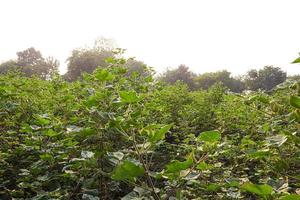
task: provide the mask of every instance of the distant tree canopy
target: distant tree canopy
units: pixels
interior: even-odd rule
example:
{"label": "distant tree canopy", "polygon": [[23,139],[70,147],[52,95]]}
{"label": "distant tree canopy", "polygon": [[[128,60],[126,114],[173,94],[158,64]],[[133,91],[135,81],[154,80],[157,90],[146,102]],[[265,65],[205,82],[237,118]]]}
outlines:
{"label": "distant tree canopy", "polygon": [[231,77],[231,73],[225,70],[222,71],[214,72],[213,72],[201,74],[196,77],[195,80],[196,87],[200,89],[207,89],[217,83],[221,83],[228,88],[233,92],[242,92],[245,88],[245,86],[241,79]]}
{"label": "distant tree canopy", "polygon": [[74,80],[80,77],[83,72],[91,73],[98,67],[102,67],[104,68],[108,66],[108,63],[105,62],[106,59],[110,57],[114,57],[114,56],[113,52],[104,50],[98,51],[100,50],[92,49],[78,49],[72,51],[72,55],[68,58],[68,70],[65,76],[67,80]]}
{"label": "distant tree canopy", "polygon": [[[288,78],[286,72],[282,71],[279,67],[267,66],[259,70],[253,69],[249,71],[242,77],[234,77],[226,70],[195,75],[186,65],[182,64],[174,69],[169,69],[157,78],[161,81],[171,85],[179,81],[183,82],[188,86],[189,90],[208,89],[217,83],[221,83],[231,91],[239,93],[246,89],[255,90],[261,89],[266,91],[270,90],[287,79],[292,80],[300,80],[300,75],[289,76]],[[111,65],[111,63],[107,62],[108,58],[119,58],[124,52],[124,50],[118,48],[113,40],[109,39],[101,38],[96,40],[93,46],[89,47],[74,49],[67,61],[68,64],[67,73],[63,75],[66,80],[73,81],[81,77],[82,73],[91,73],[98,67],[105,68]],[[16,53],[18,58],[14,60],[9,60],[0,64],[0,73],[7,73],[11,71],[17,71],[22,73],[26,76],[30,77],[34,75],[44,79],[49,79],[54,73],[58,73],[59,61],[51,57],[44,58],[40,52],[32,47]],[[128,71],[126,75],[130,76],[137,73],[143,76],[147,76],[152,74],[155,72],[143,62],[131,58],[129,59],[123,59],[127,61],[124,65]],[[293,62],[294,63],[300,63],[300,57]]]}
{"label": "distant tree canopy", "polygon": [[290,75],[292,76],[288,76],[287,79],[294,81],[300,81],[300,75]]}
{"label": "distant tree canopy", "polygon": [[95,43],[93,47],[82,48],[74,49],[72,52],[71,56],[67,59],[68,65],[68,69],[66,74],[65,75],[66,79],[71,81],[75,80],[80,77],[83,72],[92,73],[97,67],[101,67],[105,68],[109,65],[106,61],[107,58],[114,57],[115,55],[113,51],[115,47],[113,41],[112,41],[108,39],[102,38],[100,39],[95,41]]}
{"label": "distant tree canopy", "polygon": [[[159,79],[169,84],[173,84],[177,81],[181,81],[186,84],[190,90],[204,89],[208,89],[217,83],[221,83],[231,91],[239,93],[246,89],[252,90],[256,90],[260,89],[265,90],[270,90],[279,84],[284,82],[287,78],[287,74],[279,68],[271,66],[266,66],[262,69],[259,70],[253,69],[249,71],[242,77],[232,77],[230,72],[226,70],[201,74],[197,75],[190,71],[188,67],[184,65],[180,65],[178,68],[171,70],[167,70]],[[290,78],[295,80],[299,78],[298,75]]]}
{"label": "distant tree canopy", "polygon": [[257,70],[253,69],[247,72],[247,73],[244,79],[247,88],[251,90],[256,90],[260,89],[267,90],[267,91],[272,89],[273,88],[277,85],[284,82],[287,78],[287,74],[278,67],[269,66],[265,66],[263,69]]}
{"label": "distant tree canopy", "polygon": [[187,85],[191,90],[195,89],[195,84],[194,79],[196,76],[196,74],[190,71],[188,67],[184,65],[179,65],[176,69],[170,70],[168,70],[161,75],[160,80],[169,84],[173,84],[177,82],[177,81],[181,81]]}
{"label": "distant tree canopy", "polygon": [[136,72],[140,74],[142,76],[147,76],[151,74],[152,73],[150,69],[148,67],[144,62],[133,59],[130,59],[126,62],[125,67],[126,67],[128,71],[127,74],[130,75],[131,75]]}
{"label": "distant tree canopy", "polygon": [[36,50],[32,47],[23,51],[17,52],[17,60],[10,60],[1,64],[0,67],[0,73],[7,73],[10,71],[19,71],[23,73],[25,75],[29,77],[35,75],[43,79],[51,78],[50,77],[51,75],[58,72],[59,62],[55,59],[51,57],[45,58],[44,58],[40,52],[41,51]]}

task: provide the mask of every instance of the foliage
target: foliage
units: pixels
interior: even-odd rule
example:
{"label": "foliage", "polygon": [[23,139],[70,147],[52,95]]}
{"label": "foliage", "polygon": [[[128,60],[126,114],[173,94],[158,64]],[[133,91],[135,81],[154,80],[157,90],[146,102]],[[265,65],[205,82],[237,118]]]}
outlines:
{"label": "foliage", "polygon": [[197,75],[190,71],[188,67],[184,65],[179,65],[176,69],[170,70],[168,70],[161,75],[160,79],[165,82],[169,84],[173,84],[177,82],[178,81],[180,81],[188,85],[189,89],[193,90],[195,87],[194,79],[196,76]]}
{"label": "foliage", "polygon": [[237,92],[238,93],[242,92],[245,88],[245,86],[243,82],[239,78],[235,78],[231,77],[231,73],[225,70],[222,71],[206,73],[198,75],[195,81],[197,85],[197,88],[206,89],[210,88],[211,87],[215,84],[219,82],[221,83],[228,88],[233,92]]}
{"label": "foliage", "polygon": [[267,91],[272,89],[279,84],[284,82],[285,81],[287,77],[286,72],[283,72],[280,68],[271,66],[265,66],[264,68],[257,71],[258,70],[251,70],[247,72],[245,79],[245,83],[248,89],[252,90],[256,90],[260,89],[265,90]]}
{"label": "foliage", "polygon": [[86,72],[87,73],[92,73],[97,67],[101,67],[104,68],[109,66],[109,63],[106,62],[106,59],[114,57],[114,53],[110,50],[109,50],[98,48],[92,47],[94,48],[86,48],[76,49],[72,51],[72,55],[68,58],[68,70],[65,76],[66,79],[72,81],[76,80],[76,79],[81,77],[82,73]]}
{"label": "foliage", "polygon": [[24,77],[17,74],[0,75],[0,199],[157,199],[299,199],[300,175],[300,157],[299,134],[300,110],[299,108],[300,86],[297,82],[282,84],[268,94],[261,92],[253,92],[249,94],[238,94],[228,93],[222,84],[217,83],[207,90],[190,91],[187,85],[179,82],[172,85],[164,85],[153,78],[151,74],[128,74],[128,60],[121,58],[111,58],[107,60],[110,68],[98,68],[89,74],[83,74],[81,80],[67,82],[58,76],[46,81],[37,77]]}
{"label": "foliage", "polygon": [[59,61],[51,57],[45,58],[44,58],[40,52],[31,47],[23,51],[17,52],[17,56],[18,56],[17,60],[12,60],[5,62],[0,65],[0,73],[4,74],[10,72],[14,72],[18,71],[24,74],[29,77],[33,76],[34,75],[39,77],[43,79],[48,79],[55,74],[58,73]]}
{"label": "foliage", "polygon": [[141,61],[138,61],[132,58],[126,62],[125,67],[126,67],[128,71],[127,72],[128,76],[136,75],[145,77],[148,76],[152,75],[153,71],[152,73],[151,71],[146,64]]}

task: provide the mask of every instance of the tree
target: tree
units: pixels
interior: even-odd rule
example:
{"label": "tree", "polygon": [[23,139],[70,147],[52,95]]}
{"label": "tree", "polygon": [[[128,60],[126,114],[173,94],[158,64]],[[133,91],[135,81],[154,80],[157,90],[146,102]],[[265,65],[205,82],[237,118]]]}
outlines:
{"label": "tree", "polygon": [[17,60],[10,60],[1,64],[0,67],[0,72],[2,73],[6,73],[10,71],[18,71],[22,72],[25,76],[31,77],[31,76],[35,75],[43,79],[47,79],[50,78],[53,73],[57,73],[58,71],[59,64],[58,60],[57,60],[52,57],[44,58],[40,52],[32,47],[23,51],[17,52]]}
{"label": "tree", "polygon": [[265,66],[263,69],[257,70],[253,69],[247,72],[246,76],[245,77],[245,83],[247,88],[251,90],[256,90],[260,89],[267,90],[267,91],[272,89],[273,88],[277,85],[283,82],[287,79],[287,74],[278,67],[269,66]]}
{"label": "tree", "polygon": [[233,92],[242,92],[245,88],[244,84],[240,78],[235,78],[231,77],[231,73],[225,70],[224,70],[222,71],[221,71],[206,73],[200,75],[199,74],[195,80],[197,88],[206,89],[207,89],[220,82],[221,83],[228,88]]}
{"label": "tree", "polygon": [[190,71],[188,67],[182,64],[183,65],[179,65],[178,68],[172,70],[168,70],[164,73],[162,75],[160,78],[162,81],[167,83],[172,84],[176,83],[177,81],[181,81],[186,84],[188,85],[189,89],[193,90],[195,87],[194,79],[196,76],[197,75]]}
{"label": "tree", "polygon": [[95,43],[93,47],[82,48],[74,49],[72,52],[71,56],[67,59],[68,65],[68,70],[65,76],[66,79],[72,81],[80,77],[83,72],[92,73],[97,67],[101,67],[105,68],[109,65],[105,60],[110,57],[114,57],[115,55],[113,52],[114,46],[111,45],[114,44],[107,39],[102,38],[100,39],[95,41]]}
{"label": "tree", "polygon": [[125,65],[125,66],[127,69],[128,70],[127,75],[131,75],[135,72],[139,73],[141,76],[145,76],[144,77],[149,75],[153,73],[151,71],[144,62],[135,60],[136,59],[128,59]]}
{"label": "tree", "polygon": [[287,79],[294,81],[300,81],[300,75],[290,75],[292,76],[288,76]]}
{"label": "tree", "polygon": [[17,61],[19,66],[28,66],[37,65],[42,62],[43,62],[44,58],[43,58],[41,53],[33,48],[34,47],[32,47],[27,49],[23,51],[21,51],[16,53],[18,57]]}
{"label": "tree", "polygon": [[3,62],[0,66],[0,72],[1,74],[5,74],[11,71],[13,72],[19,70],[20,67],[18,66],[16,61],[14,60],[8,60],[10,61]]}

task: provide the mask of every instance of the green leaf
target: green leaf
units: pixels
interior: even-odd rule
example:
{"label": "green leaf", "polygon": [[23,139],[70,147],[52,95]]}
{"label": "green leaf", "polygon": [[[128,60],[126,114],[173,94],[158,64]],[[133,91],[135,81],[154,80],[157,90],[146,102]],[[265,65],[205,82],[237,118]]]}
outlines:
{"label": "green leaf", "polygon": [[54,159],[52,155],[47,153],[40,155],[40,158],[45,161],[52,161]]}
{"label": "green leaf", "polygon": [[247,155],[251,158],[255,158],[253,159],[257,158],[257,159],[269,157],[271,154],[268,149],[263,149],[265,150],[250,150],[248,153],[247,151]]}
{"label": "green leaf", "polygon": [[171,161],[171,163],[167,165],[167,168],[166,173],[170,173],[179,172],[179,171],[184,170],[190,167],[192,164],[193,163],[191,159],[188,159],[188,160],[181,162],[177,160],[175,160]]}
{"label": "green leaf", "polygon": [[100,81],[108,81],[113,80],[114,77],[113,74],[108,71],[109,70],[103,69],[98,70],[95,74],[96,79],[98,79]]}
{"label": "green leaf", "polygon": [[292,62],[292,64],[296,63],[300,63],[300,57],[296,59]]}
{"label": "green leaf", "polygon": [[98,98],[96,95],[92,95],[88,97],[88,99],[84,102],[84,106],[85,105],[89,108],[93,107],[91,106],[95,106],[99,105]]}
{"label": "green leaf", "polygon": [[290,99],[290,104],[294,107],[300,109],[300,97],[296,96],[291,96]]}
{"label": "green leaf", "polygon": [[118,61],[116,59],[112,57],[109,57],[105,59],[105,62],[110,64],[114,64]]}
{"label": "green leaf", "polygon": [[134,91],[121,91],[120,94],[121,101],[125,103],[134,103],[140,100],[140,98],[138,97],[136,92]]}
{"label": "green leaf", "polygon": [[144,168],[138,164],[135,163],[128,160],[126,160],[118,165],[113,172],[112,177],[112,179],[119,181],[125,181],[123,180],[134,181],[135,177],[142,176],[144,173]]}
{"label": "green leaf", "polygon": [[262,185],[255,184],[249,183],[244,183],[246,184],[242,185],[241,189],[248,192],[258,195],[262,197],[268,196],[269,194],[270,196],[273,191],[273,188],[270,186],[266,184]]}
{"label": "green leaf", "polygon": [[36,117],[36,121],[37,125],[49,125],[51,121],[47,118],[39,115],[37,116]]}
{"label": "green leaf", "polygon": [[281,200],[300,200],[300,195],[294,194],[289,194],[291,195],[287,195],[281,198]]}
{"label": "green leaf", "polygon": [[43,135],[50,137],[54,137],[59,135],[60,134],[56,132],[51,129],[49,129],[43,133],[45,134]]}
{"label": "green leaf", "polygon": [[213,166],[208,164],[207,163],[203,161],[204,162],[201,162],[198,164],[196,168],[199,170],[203,171],[208,170],[212,168],[213,168]]}
{"label": "green leaf", "polygon": [[219,190],[219,189],[222,187],[216,184],[208,184],[206,188],[207,190],[207,191],[211,192],[215,192]]}
{"label": "green leaf", "polygon": [[217,141],[221,139],[221,135],[219,131],[207,131],[200,133],[201,134],[197,137],[202,141],[212,143]]}
{"label": "green leaf", "polygon": [[248,98],[248,102],[251,103],[254,101],[257,101],[267,104],[270,102],[268,96],[261,94],[259,95],[255,95],[251,96]]}
{"label": "green leaf", "polygon": [[166,125],[162,127],[157,131],[153,132],[150,136],[149,141],[153,143],[155,143],[160,140],[163,140],[165,138],[165,134],[169,131],[172,126],[173,125]]}
{"label": "green leaf", "polygon": [[192,156],[189,156],[186,161],[180,162],[182,161],[175,160],[171,161],[166,167],[167,168],[165,172],[164,173],[168,178],[172,179],[176,177],[180,176],[180,172],[183,170],[185,170],[192,166],[193,162],[193,160]]}

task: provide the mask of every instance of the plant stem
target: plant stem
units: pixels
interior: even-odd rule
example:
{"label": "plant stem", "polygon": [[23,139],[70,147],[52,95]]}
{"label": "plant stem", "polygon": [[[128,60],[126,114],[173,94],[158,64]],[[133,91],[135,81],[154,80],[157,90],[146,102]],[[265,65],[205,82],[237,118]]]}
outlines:
{"label": "plant stem", "polygon": [[148,183],[150,186],[151,187],[153,196],[155,200],[160,200],[160,198],[157,193],[156,193],[154,184],[150,175],[148,166],[147,165],[142,157],[142,156],[137,147],[136,142],[135,135],[134,133],[132,134],[133,140],[133,144],[137,154],[138,154],[139,159],[142,164],[145,171],[146,176],[148,181]]}

